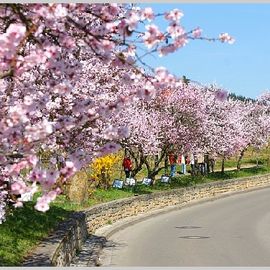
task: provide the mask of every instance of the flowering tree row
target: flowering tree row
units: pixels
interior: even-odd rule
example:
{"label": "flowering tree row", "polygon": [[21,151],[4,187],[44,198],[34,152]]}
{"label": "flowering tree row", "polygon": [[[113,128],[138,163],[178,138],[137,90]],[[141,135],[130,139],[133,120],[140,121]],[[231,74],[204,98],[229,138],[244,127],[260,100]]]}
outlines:
{"label": "flowering tree row", "polygon": [[[148,177],[153,178],[162,169],[166,166],[166,154],[173,149],[178,154],[202,153],[207,154],[225,159],[235,155],[239,155],[238,168],[240,168],[240,163],[245,151],[250,146],[260,148],[268,144],[270,138],[269,95],[265,94],[257,100],[253,101],[242,101],[229,98],[226,91],[216,86],[205,87],[191,82],[187,84],[180,80],[176,87],[161,91],[159,95],[151,99],[151,101],[139,100],[136,105],[123,110],[119,115],[129,128],[130,134],[128,138],[122,139],[122,144],[129,152],[134,160],[134,176],[142,167],[144,163],[148,170]],[[154,157],[154,162],[151,167],[150,160]]]}
{"label": "flowering tree row", "polygon": [[[144,60],[145,55],[157,53],[162,56],[173,52],[187,44],[189,40],[200,39],[232,43],[233,39],[226,33],[220,34],[218,38],[209,39],[201,36],[201,30],[197,28],[186,31],[181,24],[182,11],[175,10],[156,15],[151,8],[141,9],[133,5],[105,4],[0,4],[0,98],[1,102],[0,113],[0,222],[5,219],[5,212],[9,204],[19,207],[23,206],[23,201],[28,199],[22,195],[33,194],[39,189],[43,193],[38,199],[35,208],[44,212],[49,209],[49,204],[62,191],[59,187],[77,171],[97,157],[116,151],[121,147],[117,142],[129,137],[127,123],[117,116],[124,109],[134,108],[139,100],[150,100],[169,88],[173,89],[178,87],[179,82],[173,75],[161,68],[145,71],[141,66],[148,67]],[[161,17],[167,22],[168,28],[162,32],[154,22],[157,16]],[[45,153],[50,158],[46,162],[42,162],[40,153]],[[150,111],[145,104],[145,109],[155,118],[156,108]],[[157,126],[153,126],[156,132],[152,137],[161,135]],[[152,151],[146,140],[145,151]],[[141,31],[139,25],[144,25],[145,29]],[[145,47],[141,54],[141,46]],[[168,109],[168,114],[173,113]]]}

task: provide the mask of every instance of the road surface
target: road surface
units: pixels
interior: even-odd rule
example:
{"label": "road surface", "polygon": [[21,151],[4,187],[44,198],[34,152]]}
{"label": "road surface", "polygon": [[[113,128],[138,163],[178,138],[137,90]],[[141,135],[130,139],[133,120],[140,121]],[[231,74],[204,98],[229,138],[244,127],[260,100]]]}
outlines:
{"label": "road surface", "polygon": [[270,188],[265,188],[260,190],[243,193],[196,205],[150,218],[128,227],[126,227],[116,233],[109,238],[108,246],[103,251],[101,257],[101,265],[113,267],[118,266],[225,266],[270,266]]}

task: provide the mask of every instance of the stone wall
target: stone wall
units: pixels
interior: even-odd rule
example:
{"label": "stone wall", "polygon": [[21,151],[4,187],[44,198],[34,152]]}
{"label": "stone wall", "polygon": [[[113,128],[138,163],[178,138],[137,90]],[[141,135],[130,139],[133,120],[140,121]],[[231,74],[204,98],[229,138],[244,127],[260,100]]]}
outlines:
{"label": "stone wall", "polygon": [[63,222],[59,224],[57,228],[50,236],[40,243],[37,247],[25,261],[24,260],[23,266],[60,266],[69,265],[78,250],[80,250],[82,246],[86,240],[88,236],[86,219],[85,218],[85,213],[81,212],[76,212],[70,216],[70,218]]}
{"label": "stone wall", "polygon": [[148,194],[115,201],[95,206],[85,211],[89,233],[94,233],[96,229],[108,224],[108,223],[112,223],[120,219],[165,207],[175,205],[182,206],[192,201],[207,198],[212,198],[222,194],[243,191],[249,189],[261,187],[270,185],[270,175],[262,175],[264,176],[259,176],[230,180],[225,180],[184,188]]}
{"label": "stone wall", "polygon": [[208,198],[214,198],[228,194],[270,186],[270,174],[262,175],[238,179],[226,180],[203,184],[192,187],[182,188],[166,191],[153,193],[114,201],[98,205],[76,214],[67,221],[60,225],[54,234],[40,244],[32,255],[24,263],[25,266],[69,266],[76,252],[80,250],[87,237],[87,233],[93,235],[96,230],[101,227],[110,224],[127,217],[135,216],[140,213],[144,213],[170,206],[183,206],[191,202],[197,201]]}

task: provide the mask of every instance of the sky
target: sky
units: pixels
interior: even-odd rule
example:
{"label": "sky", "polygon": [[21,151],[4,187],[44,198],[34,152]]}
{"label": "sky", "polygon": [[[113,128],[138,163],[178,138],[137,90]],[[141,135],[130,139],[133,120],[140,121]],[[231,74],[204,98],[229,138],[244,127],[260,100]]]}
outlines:
{"label": "sky", "polygon": [[[230,92],[248,97],[255,98],[270,88],[270,4],[186,4],[182,3],[172,4],[159,4],[151,3],[147,4],[141,4],[138,6],[142,7],[151,6],[156,14],[176,8],[180,9],[184,14],[181,22],[187,32],[199,26],[203,31],[203,35],[209,37],[218,37],[219,34],[226,32],[235,38],[236,42],[232,45],[226,43],[202,41],[203,40],[192,40],[183,48],[177,52],[161,58],[158,55],[147,57],[147,63],[154,67],[161,66],[168,68],[170,72],[178,76],[185,76],[190,79],[205,84],[210,84],[214,83]],[[163,30],[166,25],[163,20],[158,20],[157,23]]]}

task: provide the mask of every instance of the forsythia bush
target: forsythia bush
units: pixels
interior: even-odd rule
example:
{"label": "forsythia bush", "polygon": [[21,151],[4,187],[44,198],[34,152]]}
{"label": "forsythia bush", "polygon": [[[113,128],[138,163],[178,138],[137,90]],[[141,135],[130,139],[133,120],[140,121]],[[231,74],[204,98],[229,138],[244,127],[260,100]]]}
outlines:
{"label": "forsythia bush", "polygon": [[92,180],[96,182],[98,187],[108,188],[110,184],[110,180],[112,179],[112,175],[117,166],[121,160],[122,158],[120,153],[116,153],[118,154],[112,154],[101,157],[94,160],[90,165],[90,176]]}

